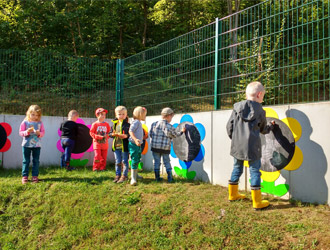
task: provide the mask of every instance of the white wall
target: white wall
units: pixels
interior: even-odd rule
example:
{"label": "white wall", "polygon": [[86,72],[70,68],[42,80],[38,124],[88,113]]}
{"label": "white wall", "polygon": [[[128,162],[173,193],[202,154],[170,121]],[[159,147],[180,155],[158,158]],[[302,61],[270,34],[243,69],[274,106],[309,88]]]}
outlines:
{"label": "white wall", "polygon": [[[60,166],[60,161],[61,153],[56,146],[57,142],[60,138],[58,134],[58,130],[61,123],[67,118],[59,117],[53,117],[43,116],[42,119],[45,129],[45,136],[41,140],[42,145],[41,149],[40,160],[40,165],[43,166],[52,165],[52,166],[56,165]],[[8,138],[11,142],[11,147],[8,151],[1,153],[3,161],[3,166],[5,169],[14,168],[21,168],[22,164],[22,137],[19,136],[19,128],[22,121],[24,120],[25,116],[21,115],[0,115],[0,122],[5,122],[9,124],[12,128],[12,132]],[[93,162],[94,152],[85,152],[83,157],[79,160],[87,159],[89,160],[87,165],[91,166]],[[111,148],[112,138],[109,141],[108,162],[114,162],[114,157]],[[96,119],[89,118],[82,118],[86,125],[92,124]],[[112,124],[111,121],[107,119],[106,121],[110,124]]]}
{"label": "white wall", "polygon": [[[300,200],[307,202],[325,203],[329,204],[329,198],[330,172],[328,171],[328,160],[330,157],[330,134],[328,129],[330,122],[330,102],[323,102],[321,103],[275,106],[269,107],[275,110],[278,115],[280,120],[287,117],[291,117],[297,120],[300,124],[302,128],[302,136],[296,144],[302,151],[304,159],[302,165],[295,171],[280,170],[280,177],[276,180],[275,184],[288,184],[290,187],[289,193],[284,197]],[[203,160],[199,162],[193,161],[192,165],[188,170],[197,172],[196,178],[210,183],[226,186],[232,170],[233,160],[229,154],[230,148],[230,140],[226,133],[226,124],[232,110],[194,113],[188,114],[193,118],[194,122],[203,124],[206,130],[206,134],[205,138],[202,142],[205,148],[205,156]],[[43,145],[41,153],[41,165],[59,165],[59,161],[61,153],[56,149],[56,143],[59,138],[57,131],[63,119],[62,117],[43,117],[46,133],[43,139]],[[4,168],[20,168],[22,159],[21,146],[22,139],[18,134],[19,125],[25,116],[4,115],[0,115],[0,122],[7,122],[12,126],[13,130],[12,134],[8,137],[11,140],[12,146],[8,151],[3,153],[3,164]],[[153,162],[149,143],[149,149],[147,154],[142,157],[145,169],[153,170]],[[161,116],[148,116],[146,120],[146,125],[150,128],[152,122],[159,120]],[[248,177],[246,182],[243,174],[240,181],[240,189],[249,188]],[[89,165],[92,165],[93,152],[86,153],[82,159],[89,159]],[[172,124],[179,123],[181,118],[184,114],[176,114],[172,120]],[[177,158],[171,158],[172,167],[176,166],[180,166]],[[83,118],[87,126],[92,123],[96,119]],[[108,161],[113,162],[114,158],[110,148]]]}
{"label": "white wall", "polygon": [[[299,168],[293,171],[281,170],[279,178],[275,181],[275,185],[282,184],[288,184],[290,188],[288,194],[283,198],[292,198],[306,202],[325,203],[329,204],[330,196],[329,192],[330,178],[330,172],[328,171],[328,159],[330,159],[330,134],[328,128],[330,124],[330,102],[323,102],[321,103],[305,104],[274,106],[270,107],[275,110],[278,115],[280,120],[289,117],[296,119],[300,124],[302,128],[302,133],[301,138],[295,143],[303,151],[303,162]],[[206,137],[202,143],[205,148],[205,158],[200,162],[193,162],[189,170],[197,171],[196,179],[200,179],[224,186],[227,186],[232,169],[233,159],[230,155],[230,144],[231,142],[226,133],[226,125],[232,110],[219,111],[195,113],[190,113],[195,123],[202,123],[206,130]],[[239,188],[244,190],[245,188],[249,189],[249,174],[246,168],[247,179],[244,174],[242,175]],[[148,153],[144,158],[144,165],[146,169],[153,170],[150,148]],[[160,115],[159,116],[147,117],[146,123],[149,128],[153,121],[160,120]],[[176,114],[173,119],[172,124],[179,123],[181,118],[185,114]],[[178,165],[178,158],[171,158],[172,167]]]}

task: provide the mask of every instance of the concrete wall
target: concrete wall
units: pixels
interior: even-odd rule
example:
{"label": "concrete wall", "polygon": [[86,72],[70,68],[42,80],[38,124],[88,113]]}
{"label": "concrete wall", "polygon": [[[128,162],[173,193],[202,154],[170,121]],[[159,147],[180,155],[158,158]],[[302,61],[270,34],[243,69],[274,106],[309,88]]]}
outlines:
{"label": "concrete wall", "polygon": [[[56,146],[57,142],[60,138],[58,134],[58,130],[61,123],[67,118],[59,117],[52,117],[42,116],[42,122],[44,123],[45,131],[45,136],[41,139],[42,145],[41,149],[40,162],[41,166],[54,165],[60,166],[60,158],[62,153],[58,150]],[[21,145],[22,141],[22,137],[19,136],[19,128],[22,121],[24,120],[25,116],[19,115],[0,115],[0,122],[5,122],[9,124],[12,128],[12,132],[8,138],[11,142],[11,147],[7,152],[0,153],[0,158],[2,155],[3,166],[5,169],[14,168],[21,168],[22,164],[22,149]],[[88,159],[88,166],[91,166],[93,162],[94,154],[93,152],[85,152],[83,156],[80,160]],[[82,118],[86,125],[92,124],[96,119],[89,118]],[[114,162],[114,157],[111,149],[109,149],[108,154],[108,161]],[[111,147],[112,139],[109,139],[109,148]],[[106,121],[111,125],[111,122],[108,118]]]}
{"label": "concrete wall", "polygon": [[[289,117],[296,119],[300,123],[302,130],[301,138],[295,144],[302,150],[303,156],[303,161],[301,165],[297,170],[291,171],[283,169],[280,172],[280,177],[275,181],[275,185],[284,184],[289,184],[289,192],[282,197],[287,198],[292,198],[306,202],[325,203],[329,204],[329,196],[330,174],[328,170],[328,159],[330,159],[330,134],[327,129],[330,123],[330,102],[322,102],[324,103],[303,104],[276,106],[270,107],[277,113],[280,120]],[[205,148],[205,156],[203,160],[199,162],[192,161],[192,166],[188,169],[197,172],[196,178],[216,184],[227,186],[232,169],[233,159],[230,155],[230,144],[231,142],[226,133],[226,124],[231,114],[231,110],[219,111],[196,113],[190,114],[195,123],[202,123],[206,130],[206,136],[202,143]],[[246,168],[245,173],[241,178],[240,183],[240,189],[249,189],[249,174]],[[152,157],[150,151],[144,158],[144,167],[152,171]],[[147,117],[146,123],[149,128],[153,121],[160,120],[160,115],[159,116]],[[179,123],[181,118],[184,114],[176,114],[172,120],[172,124]],[[177,158],[171,158],[172,167],[179,166]]]}
{"label": "concrete wall", "polygon": [[[324,103],[303,104],[276,106],[270,107],[278,114],[279,120],[289,117],[296,119],[300,124],[302,128],[302,133],[300,138],[296,143],[303,153],[303,161],[300,167],[294,171],[290,171],[283,169],[280,172],[280,177],[275,181],[275,185],[284,184],[289,184],[289,192],[283,197],[292,198],[306,202],[325,203],[329,204],[329,194],[330,174],[328,170],[328,160],[330,157],[330,139],[328,128],[330,121],[330,102],[322,102]],[[206,136],[202,143],[205,149],[205,156],[200,162],[194,161],[188,171],[196,171],[196,177],[194,178],[215,184],[226,186],[232,170],[233,160],[229,153],[231,142],[226,133],[226,124],[232,110],[220,111],[193,113],[189,114],[195,123],[201,123],[204,127],[206,131]],[[56,143],[59,139],[57,131],[63,119],[59,117],[43,117],[46,133],[43,139],[43,145],[41,153],[41,164],[46,165],[59,165],[59,161],[61,153],[56,149]],[[8,137],[11,140],[12,146],[8,151],[3,153],[3,164],[4,168],[14,168],[21,167],[22,156],[21,149],[21,143],[22,139],[18,134],[19,126],[24,116],[0,115],[0,122],[7,122],[12,126],[13,130],[12,134]],[[149,148],[148,153],[142,157],[145,169],[153,170],[153,165],[152,155]],[[242,176],[240,182],[240,189],[249,189],[248,177],[248,169],[247,172],[247,177]],[[159,120],[161,116],[148,116],[145,122],[149,129],[153,122]],[[83,159],[89,159],[88,165],[92,165],[93,152],[85,153]],[[184,114],[176,114],[172,120],[172,124],[179,123]],[[171,157],[172,167],[176,166],[180,167],[178,158]],[[91,124],[95,119],[83,118],[86,124]],[[111,150],[109,150],[109,161],[114,162]]]}

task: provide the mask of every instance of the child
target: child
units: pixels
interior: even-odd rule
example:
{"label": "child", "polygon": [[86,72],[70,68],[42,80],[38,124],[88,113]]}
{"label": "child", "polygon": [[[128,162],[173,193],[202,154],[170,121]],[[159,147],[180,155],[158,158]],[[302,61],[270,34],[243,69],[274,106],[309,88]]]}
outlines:
{"label": "child", "polygon": [[141,146],[143,139],[143,130],[141,120],[145,120],[147,112],[146,108],[139,106],[134,109],[133,114],[134,121],[132,123],[129,130],[129,144],[128,146],[131,157],[132,170],[131,171],[131,185],[136,185],[137,183],[137,171],[138,165],[140,161],[141,155]]}
{"label": "child", "polygon": [[[116,176],[113,182],[118,183],[122,183],[128,179],[128,165],[129,167],[128,160],[128,144],[129,130],[130,124],[128,123],[127,112],[126,107],[122,106],[118,106],[115,110],[116,119],[112,120],[113,124],[113,131],[110,137],[114,138],[112,148],[114,152],[116,167]],[[122,165],[123,167],[123,174],[121,177]]]}
{"label": "child", "polygon": [[251,191],[254,209],[261,209],[269,206],[269,201],[261,199],[260,181],[261,171],[260,173],[261,161],[261,146],[260,133],[264,134],[269,133],[272,128],[273,130],[273,125],[267,125],[265,114],[261,104],[265,94],[265,90],[263,86],[260,82],[251,82],[246,89],[246,100],[234,104],[234,108],[230,118],[227,124],[227,132],[232,141],[230,154],[234,157],[234,166],[228,188],[229,192],[229,201],[244,199],[246,195],[238,194],[238,181],[243,172],[243,164],[244,160],[249,161],[251,185]]}
{"label": "child", "polygon": [[60,129],[62,132],[61,136],[61,140],[62,148],[64,149],[64,153],[61,158],[61,167],[65,167],[69,172],[75,168],[70,167],[70,162],[71,154],[75,145],[75,141],[77,136],[78,131],[78,127],[76,122],[79,117],[79,113],[75,110],[71,110],[68,114],[68,120],[62,123]]}
{"label": "child", "polygon": [[106,114],[108,111],[102,108],[98,108],[95,112],[95,114],[98,120],[92,124],[90,131],[90,134],[93,139],[94,158],[93,167],[93,171],[105,171],[108,149],[108,141],[110,129],[110,125],[106,122],[105,123]]}
{"label": "child", "polygon": [[151,139],[151,150],[153,155],[154,161],[154,170],[156,181],[161,181],[160,174],[160,162],[162,156],[168,177],[168,182],[173,182],[172,172],[172,168],[170,162],[170,157],[169,157],[171,146],[171,139],[181,135],[185,132],[186,128],[182,128],[182,132],[176,132],[174,127],[170,123],[174,115],[173,109],[169,108],[164,108],[161,112],[162,120],[152,123],[149,135]]}
{"label": "child", "polygon": [[39,181],[38,177],[39,173],[39,161],[41,145],[41,137],[43,137],[45,133],[44,125],[41,120],[41,108],[37,105],[31,105],[28,109],[24,121],[20,124],[19,135],[23,137],[22,148],[23,157],[22,168],[22,184],[26,184],[28,181],[29,169],[30,159],[31,153],[33,158],[32,175],[32,181],[37,184]]}

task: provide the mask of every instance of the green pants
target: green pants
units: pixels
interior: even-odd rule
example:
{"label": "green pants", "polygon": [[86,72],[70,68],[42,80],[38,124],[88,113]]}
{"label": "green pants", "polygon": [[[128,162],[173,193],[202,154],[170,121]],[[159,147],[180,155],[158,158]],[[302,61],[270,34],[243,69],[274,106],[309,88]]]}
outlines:
{"label": "green pants", "polygon": [[141,147],[136,145],[135,143],[129,142],[129,143],[128,147],[131,158],[131,168],[134,169],[138,169],[138,165],[140,161],[141,157]]}

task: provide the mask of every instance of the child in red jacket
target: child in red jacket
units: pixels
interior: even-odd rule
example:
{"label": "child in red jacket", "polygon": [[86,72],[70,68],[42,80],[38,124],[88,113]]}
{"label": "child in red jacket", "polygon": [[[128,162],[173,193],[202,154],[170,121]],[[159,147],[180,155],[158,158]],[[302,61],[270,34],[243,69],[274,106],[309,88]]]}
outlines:
{"label": "child in red jacket", "polygon": [[90,134],[93,139],[94,158],[93,167],[93,171],[105,171],[108,151],[108,141],[110,129],[110,125],[106,122],[105,123],[106,114],[108,111],[102,108],[98,108],[95,112],[95,114],[98,120],[92,124],[90,131]]}

